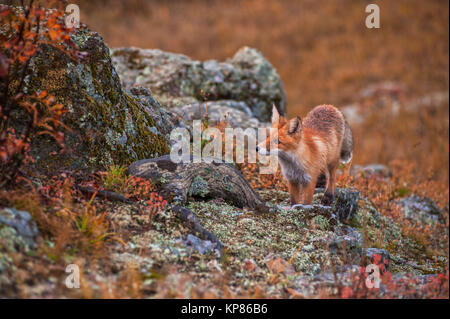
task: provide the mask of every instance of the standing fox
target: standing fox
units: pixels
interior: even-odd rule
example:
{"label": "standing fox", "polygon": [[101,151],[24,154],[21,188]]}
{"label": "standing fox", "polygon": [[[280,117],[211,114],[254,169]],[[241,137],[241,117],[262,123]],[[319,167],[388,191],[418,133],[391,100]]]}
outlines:
{"label": "standing fox", "polygon": [[[279,114],[277,109],[273,105],[272,127],[278,129],[278,137],[273,142],[277,149],[273,149],[280,161],[282,174],[287,181],[291,204],[311,204],[318,177],[323,173],[327,178],[326,189],[322,201],[323,205],[329,205],[333,202],[336,176],[336,171],[340,163],[347,164],[352,160],[353,139],[351,130],[342,113],[335,107],[331,105],[319,105],[309,112],[306,118],[302,121],[298,116],[289,120]],[[270,135],[265,141],[257,146],[257,152],[263,155],[270,155]]]}

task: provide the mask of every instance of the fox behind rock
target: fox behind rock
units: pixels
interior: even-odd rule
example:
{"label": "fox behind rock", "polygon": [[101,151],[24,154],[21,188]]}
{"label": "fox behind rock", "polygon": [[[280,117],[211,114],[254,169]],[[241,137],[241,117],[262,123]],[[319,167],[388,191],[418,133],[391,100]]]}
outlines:
{"label": "fox behind rock", "polygon": [[278,138],[274,140],[271,149],[270,136],[262,143],[257,146],[257,151],[264,156],[274,152],[278,156],[283,176],[287,181],[291,204],[311,204],[316,184],[320,175],[325,175],[327,182],[322,204],[329,205],[333,202],[336,177],[336,171],[340,163],[345,164],[351,162],[353,151],[353,139],[351,130],[342,113],[332,105],[319,105],[309,112],[304,121],[298,116],[290,120],[280,115],[275,106],[273,107],[272,122],[272,127],[278,129]]}

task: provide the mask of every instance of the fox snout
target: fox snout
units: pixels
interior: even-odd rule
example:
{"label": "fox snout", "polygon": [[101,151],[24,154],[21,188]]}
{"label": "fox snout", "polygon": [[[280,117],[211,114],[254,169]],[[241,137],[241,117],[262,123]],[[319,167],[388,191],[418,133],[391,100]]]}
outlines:
{"label": "fox snout", "polygon": [[260,146],[256,146],[256,152],[261,155],[269,155],[270,151],[265,148]]}
{"label": "fox snout", "polygon": [[256,146],[256,152],[261,155],[270,155],[270,152],[276,148],[276,145],[271,145],[270,138],[267,138],[266,141],[263,142]]}

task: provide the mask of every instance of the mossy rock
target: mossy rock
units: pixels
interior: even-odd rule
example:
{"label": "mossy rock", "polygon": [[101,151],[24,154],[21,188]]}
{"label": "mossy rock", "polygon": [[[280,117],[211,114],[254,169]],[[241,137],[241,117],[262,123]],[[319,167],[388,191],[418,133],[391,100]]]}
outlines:
{"label": "mossy rock", "polygon": [[[77,62],[65,52],[47,44],[40,44],[40,50],[31,60],[23,91],[30,94],[45,90],[56,97],[57,102],[62,103],[67,110],[62,119],[65,124],[71,128],[72,132],[65,132],[65,144],[70,151],[57,155],[58,147],[51,137],[37,138],[32,146],[31,154],[36,160],[35,166],[44,173],[52,173],[61,168],[91,171],[104,168],[114,164],[126,165],[139,159],[157,157],[169,152],[168,135],[173,126],[172,120],[148,91],[124,92],[118,76],[112,64],[109,49],[99,34],[82,27],[70,36],[79,51],[87,53],[87,57]],[[20,125],[15,129],[20,132]]]}

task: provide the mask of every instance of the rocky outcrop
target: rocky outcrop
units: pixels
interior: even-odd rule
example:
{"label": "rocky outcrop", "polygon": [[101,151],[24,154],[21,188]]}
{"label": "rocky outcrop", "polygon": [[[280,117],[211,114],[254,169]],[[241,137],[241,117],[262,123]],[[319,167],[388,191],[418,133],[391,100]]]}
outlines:
{"label": "rocky outcrop", "polygon": [[68,111],[61,119],[73,132],[65,132],[65,144],[70,151],[63,154],[56,154],[58,148],[50,138],[39,138],[31,149],[31,154],[36,160],[36,166],[42,171],[52,173],[63,167],[69,169],[93,170],[107,167],[112,164],[128,164],[139,159],[159,156],[168,153],[168,134],[176,124],[171,117],[151,95],[147,90],[135,89],[131,92],[127,92],[122,88],[119,78],[111,61],[110,51],[99,34],[82,27],[70,35],[78,51],[86,54],[85,58],[77,61],[66,52],[44,43],[40,45],[40,49],[30,61],[23,91],[30,93],[46,91],[54,96],[57,102],[62,103]]}
{"label": "rocky outcrop", "polygon": [[282,114],[286,111],[286,100],[283,85],[279,75],[270,63],[255,49],[243,47],[231,58],[222,63],[215,60],[201,61],[195,61],[184,55],[165,52],[158,50],[131,48],[121,48],[113,49],[112,54],[113,62],[125,87],[142,86],[146,87],[165,105],[172,107],[211,101],[227,100],[233,108],[236,102],[244,103],[246,109],[250,110],[253,117],[263,121],[269,121],[273,103],[277,106]]}

